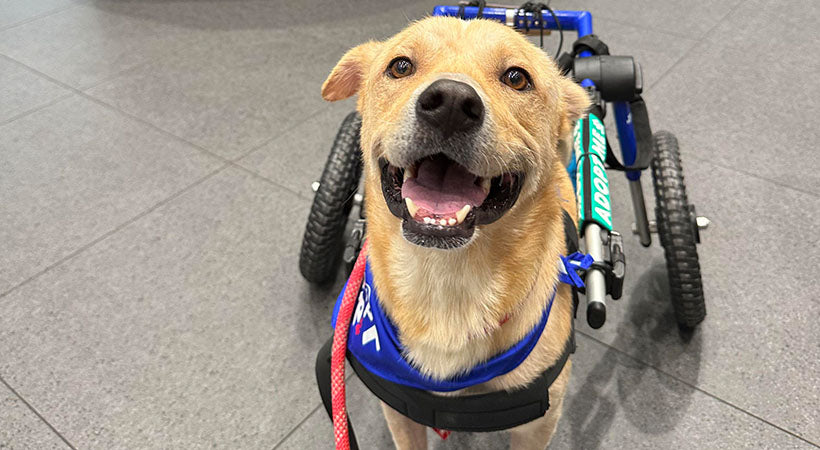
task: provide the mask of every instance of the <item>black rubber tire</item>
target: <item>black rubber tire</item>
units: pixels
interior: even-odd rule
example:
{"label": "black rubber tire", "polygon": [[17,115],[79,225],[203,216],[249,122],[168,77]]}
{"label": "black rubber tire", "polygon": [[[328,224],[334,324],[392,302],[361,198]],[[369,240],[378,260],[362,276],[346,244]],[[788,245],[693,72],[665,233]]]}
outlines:
{"label": "black rubber tire", "polygon": [[683,328],[692,329],[705,319],[706,311],[697,248],[697,232],[694,219],[691,215],[686,193],[677,139],[671,132],[661,131],[654,134],[654,151],[651,163],[653,183],[656,202],[655,210],[658,235],[665,254],[672,302],[677,322]]}
{"label": "black rubber tire", "polygon": [[344,119],[334,141],[320,180],[320,185],[315,195],[308,219],[300,253],[299,267],[304,278],[312,283],[321,284],[332,280],[337,270],[343,245],[343,236],[349,214],[352,208],[354,196],[357,190],[361,173],[360,136],[361,118],[357,112],[352,112]]}

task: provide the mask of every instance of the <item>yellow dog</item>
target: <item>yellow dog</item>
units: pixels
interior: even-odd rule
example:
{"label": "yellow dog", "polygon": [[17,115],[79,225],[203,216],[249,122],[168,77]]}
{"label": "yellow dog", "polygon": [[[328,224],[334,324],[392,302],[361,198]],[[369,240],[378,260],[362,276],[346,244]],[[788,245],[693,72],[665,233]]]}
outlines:
{"label": "yellow dog", "polygon": [[[490,381],[459,391],[455,395],[510,389],[526,385],[559,358],[571,331],[572,311],[571,291],[567,285],[557,285],[559,254],[566,254],[562,217],[564,209],[577,221],[573,190],[564,165],[573,124],[590,104],[585,91],[560,73],[553,61],[521,35],[497,22],[436,17],[419,21],[385,42],[369,42],[351,49],[341,59],[322,87],[322,96],[331,102],[358,94],[357,108],[362,117],[361,140],[369,245],[368,258],[382,308],[396,326],[407,359],[423,373],[440,380],[456,376],[516,344],[536,326],[554,290],[558,289],[546,327],[532,352],[517,368]],[[570,372],[569,362],[549,390],[552,406],[544,417],[511,430],[512,448],[546,448],[556,427]],[[398,449],[426,448],[426,429],[386,406],[382,408]]]}

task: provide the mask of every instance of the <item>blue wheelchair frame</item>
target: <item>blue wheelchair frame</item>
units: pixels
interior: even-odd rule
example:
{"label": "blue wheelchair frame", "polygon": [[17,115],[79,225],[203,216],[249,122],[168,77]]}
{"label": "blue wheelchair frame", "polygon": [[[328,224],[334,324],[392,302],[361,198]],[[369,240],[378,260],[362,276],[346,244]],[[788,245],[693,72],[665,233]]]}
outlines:
{"label": "blue wheelchair frame", "polygon": [[[629,166],[635,162],[637,155],[637,143],[629,102],[612,102],[613,106],[619,144],[624,165]],[[558,19],[563,30],[576,32],[579,38],[593,33],[593,22],[591,12],[584,11],[554,10],[555,15]],[[516,29],[525,29],[524,16],[532,18],[532,13],[524,13],[511,16],[508,8],[484,7],[482,14],[485,19],[496,20],[511,26]],[[457,6],[441,6],[434,7],[432,16],[449,16],[458,17],[461,7]],[[552,15],[544,14],[543,19],[543,29],[558,30],[558,25]],[[463,7],[463,18],[468,19],[473,19],[477,17],[479,8],[474,6]],[[626,178],[631,181],[636,181],[640,179],[641,171],[626,171]],[[576,167],[576,159],[573,157],[568,168],[571,180],[575,180]],[[594,86],[592,80],[586,79],[580,83],[583,87]],[[583,57],[591,56],[590,52],[582,51],[578,56]]]}

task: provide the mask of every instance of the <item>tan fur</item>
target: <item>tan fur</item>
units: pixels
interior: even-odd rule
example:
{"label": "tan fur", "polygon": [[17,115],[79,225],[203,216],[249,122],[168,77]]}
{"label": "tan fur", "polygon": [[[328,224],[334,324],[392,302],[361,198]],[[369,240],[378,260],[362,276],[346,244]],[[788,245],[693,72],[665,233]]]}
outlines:
{"label": "tan fur", "polygon": [[[577,219],[573,190],[565,170],[567,155],[558,142],[570,143],[572,123],[585,112],[589,101],[583,90],[559,73],[553,61],[519,34],[497,23],[481,20],[466,22],[451,18],[430,18],[417,22],[384,43],[370,42],[348,51],[321,88],[325,99],[335,100],[359,93],[358,108],[363,118],[361,140],[363,153],[370,264],[382,305],[396,325],[409,357],[423,372],[439,378],[448,378],[494,355],[516,343],[537,323],[557,280],[557,256],[565,252],[562,208]],[[403,239],[400,220],[390,213],[380,190],[379,157],[390,159],[407,110],[419,90],[441,76],[456,76],[469,82],[483,98],[492,127],[493,145],[482,168],[489,177],[512,169],[526,171],[526,180],[516,205],[495,223],[479,226],[472,242],[460,249],[442,250],[418,247]],[[572,305],[569,287],[560,285],[545,331],[531,355],[512,372],[455,394],[514,388],[528,383],[559,357],[571,329]],[[569,375],[569,363],[549,392],[553,406],[545,417],[512,431],[512,443],[519,448],[545,448],[555,428]],[[398,448],[424,448],[424,429],[385,406],[385,415]],[[524,67],[533,77],[534,91],[516,92],[498,80],[511,66]],[[406,78],[392,79],[383,75],[389,62],[398,55],[412,59],[416,71]],[[499,322],[507,315],[511,318],[500,326]]]}

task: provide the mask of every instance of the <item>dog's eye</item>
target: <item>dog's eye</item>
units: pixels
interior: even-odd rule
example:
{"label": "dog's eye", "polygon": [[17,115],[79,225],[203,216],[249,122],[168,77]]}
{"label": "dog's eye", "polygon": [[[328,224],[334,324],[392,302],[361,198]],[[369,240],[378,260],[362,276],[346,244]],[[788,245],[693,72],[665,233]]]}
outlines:
{"label": "dog's eye", "polygon": [[514,67],[509,69],[502,75],[501,80],[503,83],[516,90],[522,91],[532,87],[529,75],[524,69]]}
{"label": "dog's eye", "polygon": [[392,60],[388,66],[387,71],[388,75],[394,78],[400,78],[405,77],[413,73],[413,64],[408,58],[404,57],[399,57]]}

